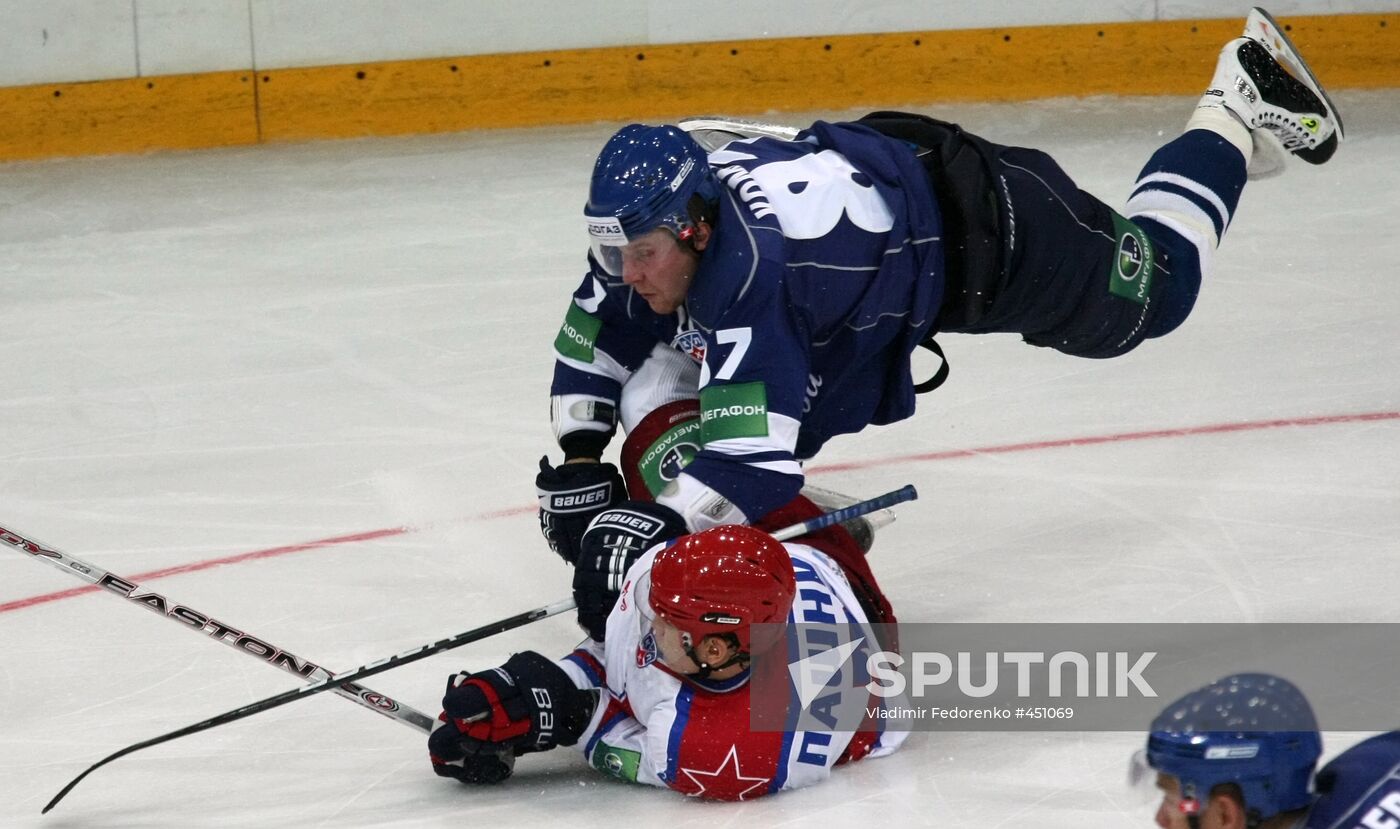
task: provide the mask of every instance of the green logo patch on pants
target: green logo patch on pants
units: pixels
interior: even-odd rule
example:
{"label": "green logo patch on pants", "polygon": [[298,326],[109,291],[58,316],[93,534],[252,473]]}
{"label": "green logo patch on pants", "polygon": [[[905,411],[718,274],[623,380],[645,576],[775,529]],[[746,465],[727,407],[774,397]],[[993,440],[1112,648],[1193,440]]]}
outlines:
{"label": "green logo patch on pants", "polygon": [[1112,294],[1139,304],[1146,304],[1150,292],[1154,269],[1154,250],[1146,234],[1138,227],[1114,212],[1112,216],[1116,248],[1109,276],[1109,289]]}

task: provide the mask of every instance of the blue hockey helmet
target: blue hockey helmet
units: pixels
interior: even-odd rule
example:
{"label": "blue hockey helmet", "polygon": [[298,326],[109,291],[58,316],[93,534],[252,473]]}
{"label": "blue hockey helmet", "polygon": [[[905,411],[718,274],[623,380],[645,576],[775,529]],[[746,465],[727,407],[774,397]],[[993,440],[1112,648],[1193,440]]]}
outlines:
{"label": "blue hockey helmet", "polygon": [[1156,771],[1176,778],[1181,789],[1181,810],[1189,815],[1203,811],[1214,786],[1231,782],[1241,788],[1246,814],[1256,823],[1278,814],[1306,807],[1310,803],[1309,781],[1322,748],[1313,710],[1299,689],[1286,680],[1269,674],[1243,673],[1224,677],[1171,703],[1152,723],[1146,750],[1147,763]]}
{"label": "blue hockey helmet", "polygon": [[1319,772],[1316,779],[1317,798],[1305,824],[1306,829],[1333,829],[1337,827],[1400,825],[1400,731],[1392,731],[1369,738],[1336,757]]}
{"label": "blue hockey helmet", "polygon": [[687,209],[692,196],[697,195],[712,205],[719,197],[718,181],[711,172],[705,152],[691,136],[677,127],[630,124],[613,135],[600,152],[593,171],[585,213],[594,260],[610,278],[622,278],[621,248],[636,238],[661,226],[670,229],[681,241],[694,234],[694,224]]}

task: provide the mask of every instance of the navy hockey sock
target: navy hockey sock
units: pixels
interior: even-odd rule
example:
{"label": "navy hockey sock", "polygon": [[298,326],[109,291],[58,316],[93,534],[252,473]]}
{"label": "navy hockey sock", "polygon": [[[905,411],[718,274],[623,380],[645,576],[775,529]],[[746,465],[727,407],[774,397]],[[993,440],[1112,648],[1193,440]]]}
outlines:
{"label": "navy hockey sock", "polygon": [[1125,209],[1126,215],[1149,235],[1171,262],[1170,275],[1155,300],[1160,303],[1146,335],[1150,338],[1162,336],[1178,327],[1190,313],[1200,288],[1203,273],[1209,273],[1213,252],[1231,222],[1246,180],[1246,159],[1237,147],[1216,132],[1195,128],[1160,148],[1144,166]]}
{"label": "navy hockey sock", "polygon": [[1216,246],[1231,222],[1246,180],[1246,160],[1236,147],[1217,133],[1207,130],[1191,130],[1157,150],[1140,173],[1134,191],[1127,204],[1125,212],[1133,220],[1140,216],[1156,219],[1168,226],[1179,223],[1213,231],[1212,247]]}

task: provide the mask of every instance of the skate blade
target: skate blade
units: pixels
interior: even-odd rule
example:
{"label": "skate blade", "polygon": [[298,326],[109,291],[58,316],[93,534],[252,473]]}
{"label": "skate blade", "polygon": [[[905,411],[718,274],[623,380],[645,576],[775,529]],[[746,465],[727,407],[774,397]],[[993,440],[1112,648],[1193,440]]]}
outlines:
{"label": "skate blade", "polygon": [[1248,14],[1243,35],[1257,41],[1274,57],[1287,72],[1306,86],[1323,101],[1335,124],[1335,135],[1339,144],[1345,139],[1344,124],[1339,111],[1292,41],[1273,17],[1264,8],[1254,7]]}

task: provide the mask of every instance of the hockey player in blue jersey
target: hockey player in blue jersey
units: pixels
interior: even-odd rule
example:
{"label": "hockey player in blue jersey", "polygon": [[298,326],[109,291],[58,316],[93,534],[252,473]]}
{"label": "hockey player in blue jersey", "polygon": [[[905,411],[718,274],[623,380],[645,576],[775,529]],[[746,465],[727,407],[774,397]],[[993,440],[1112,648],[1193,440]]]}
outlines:
{"label": "hockey player in blue jersey", "polygon": [[1400,826],[1400,731],[1376,735],[1343,752],[1313,775],[1323,744],[1311,706],[1298,688],[1280,677],[1246,672],[1222,678],[1169,704],[1151,725],[1146,749],[1134,758],[1133,778],[1141,783],[1154,782],[1161,798],[1155,821],[1163,829],[1395,829]]}
{"label": "hockey player in blue jersey", "polygon": [[720,122],[624,127],[605,144],[594,169],[585,213],[591,245],[587,270],[556,339],[551,419],[565,462],[542,462],[537,482],[541,525],[552,548],[572,563],[582,531],[598,510],[627,496],[615,467],[599,461],[620,424],[652,496],[691,530],[755,520],[792,500],[803,485],[802,465],[832,437],[908,418],[922,387],[911,375],[911,353],[940,332],[1016,332],[1029,343],[1088,358],[1113,358],[1179,327],[1191,310],[1215,248],[1229,226],[1247,177],[1290,152],[1315,165],[1328,161],[1344,137],[1341,120],[1317,80],[1269,16],[1257,9],[1249,15],[1244,36],[1225,45],[1210,86],[1179,136],[1151,156],[1121,214],[1078,188],[1050,157],[1036,150],[998,145],[943,122],[904,113],[876,113],[853,123],[818,122],[803,131]]}
{"label": "hockey player in blue jersey", "polygon": [[1155,821],[1163,829],[1291,829],[1299,826],[1312,801],[1309,784],[1321,750],[1321,739],[1312,709],[1299,689],[1281,677],[1246,673],[1225,677],[1185,696],[1166,707],[1152,723],[1145,753],[1135,758],[1134,776],[1142,781],[1153,779],[1162,796]]}
{"label": "hockey player in blue jersey", "polygon": [[1393,731],[1369,738],[1347,750],[1328,763],[1318,772],[1315,783],[1317,797],[1302,829],[1397,829],[1400,825],[1400,731]]}

